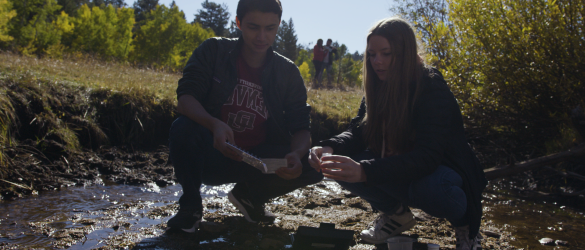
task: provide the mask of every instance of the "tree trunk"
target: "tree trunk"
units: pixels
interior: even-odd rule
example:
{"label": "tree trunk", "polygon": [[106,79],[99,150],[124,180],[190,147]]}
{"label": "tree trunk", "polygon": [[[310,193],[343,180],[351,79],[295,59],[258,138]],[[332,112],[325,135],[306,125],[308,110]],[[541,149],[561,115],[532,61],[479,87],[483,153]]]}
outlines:
{"label": "tree trunk", "polygon": [[533,159],[516,164],[495,167],[484,170],[487,179],[491,180],[499,178],[506,176],[512,175],[536,168],[555,164],[566,160],[575,157],[585,155],[585,144],[582,144],[567,151],[566,151],[545,156]]}

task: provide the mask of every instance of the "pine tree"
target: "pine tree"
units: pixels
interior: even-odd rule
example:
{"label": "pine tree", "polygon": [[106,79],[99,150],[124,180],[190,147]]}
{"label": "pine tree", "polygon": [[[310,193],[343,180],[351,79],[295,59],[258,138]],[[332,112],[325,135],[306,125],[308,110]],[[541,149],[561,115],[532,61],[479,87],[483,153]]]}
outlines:
{"label": "pine tree", "polygon": [[288,23],[283,20],[279,28],[273,47],[274,50],[279,53],[293,61],[295,61],[298,55],[298,47],[297,43],[298,39],[295,33],[293,20],[290,18]]}
{"label": "pine tree", "polygon": [[134,10],[135,14],[135,19],[136,23],[138,23],[144,20],[145,20],[146,14],[155,9],[158,4],[159,6],[159,1],[157,0],[137,0],[133,5]]}
{"label": "pine tree", "polygon": [[209,2],[209,0],[205,0],[202,4],[203,9],[198,10],[198,14],[195,14],[194,22],[200,23],[204,28],[211,28],[215,32],[216,36],[224,36],[228,35],[226,31],[227,31],[226,26],[230,17],[230,13],[228,12],[228,8],[226,4],[221,5],[214,2]]}
{"label": "pine tree", "polygon": [[234,22],[236,21],[231,21],[229,29],[228,29],[226,37],[231,38],[238,38],[241,34],[241,30],[238,28],[236,23]]}

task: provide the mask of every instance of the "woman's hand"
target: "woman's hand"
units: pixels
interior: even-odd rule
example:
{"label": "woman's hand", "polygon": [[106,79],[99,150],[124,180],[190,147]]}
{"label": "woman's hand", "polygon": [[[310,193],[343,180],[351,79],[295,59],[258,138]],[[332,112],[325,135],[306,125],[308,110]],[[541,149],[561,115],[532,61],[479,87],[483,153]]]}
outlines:
{"label": "woman's hand", "polygon": [[320,172],[321,168],[321,159],[324,153],[332,154],[333,153],[333,149],[331,147],[327,146],[324,147],[316,146],[312,148],[311,147],[310,153],[308,159],[309,164],[317,171]]}
{"label": "woman's hand", "polygon": [[325,177],[335,180],[349,182],[349,183],[364,182],[366,181],[366,176],[362,166],[357,162],[348,157],[344,156],[334,155],[329,156],[324,156],[320,158],[322,162],[320,166],[322,172]]}

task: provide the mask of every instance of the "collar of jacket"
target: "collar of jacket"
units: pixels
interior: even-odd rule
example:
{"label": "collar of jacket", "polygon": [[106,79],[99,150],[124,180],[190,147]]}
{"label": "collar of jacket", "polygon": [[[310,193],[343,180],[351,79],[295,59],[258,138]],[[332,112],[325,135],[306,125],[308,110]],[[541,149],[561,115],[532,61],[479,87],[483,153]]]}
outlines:
{"label": "collar of jacket", "polygon": [[[244,44],[244,40],[242,35],[241,34],[237,41],[236,46],[229,52],[229,56],[231,65],[236,65],[237,59],[241,52],[242,47]],[[267,50],[266,57],[266,61],[264,65],[269,65],[271,62],[274,56],[274,52],[272,48],[272,46],[270,46]]]}

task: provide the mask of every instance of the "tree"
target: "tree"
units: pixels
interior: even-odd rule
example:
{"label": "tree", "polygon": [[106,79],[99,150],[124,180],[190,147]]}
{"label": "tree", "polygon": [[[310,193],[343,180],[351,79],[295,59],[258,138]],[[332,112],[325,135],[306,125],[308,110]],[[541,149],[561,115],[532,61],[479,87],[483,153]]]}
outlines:
{"label": "tree", "polygon": [[290,18],[288,23],[283,20],[279,28],[273,47],[274,50],[279,53],[293,61],[295,61],[298,55],[297,41],[297,37],[295,33],[293,20]]}
{"label": "tree", "polygon": [[8,35],[8,24],[11,19],[16,16],[16,11],[12,9],[12,3],[7,0],[0,0],[0,42],[7,42],[13,40],[13,37]]}
{"label": "tree", "polygon": [[214,31],[216,36],[224,36],[228,35],[226,32],[226,26],[230,17],[230,13],[228,12],[228,8],[225,3],[221,5],[214,2],[209,2],[209,0],[205,0],[202,4],[203,9],[198,10],[198,14],[195,14],[194,22],[199,23],[205,28],[210,28]]}
{"label": "tree", "polygon": [[507,140],[513,143],[517,148],[524,147],[525,152],[535,151],[541,154],[554,144],[555,139],[567,135],[571,129],[568,111],[582,103],[585,98],[585,73],[583,69],[585,62],[585,52],[582,48],[585,25],[583,13],[585,2],[576,0],[559,1],[537,0],[520,0],[516,1],[496,0],[449,0],[448,19],[434,23],[430,30],[430,37],[442,37],[443,44],[427,40],[427,47],[443,46],[444,60],[432,50],[430,54],[432,61],[442,66],[444,74],[461,106],[468,126],[483,129],[482,134],[508,134]]}
{"label": "tree", "polygon": [[139,23],[145,19],[146,14],[155,9],[158,4],[159,6],[159,1],[157,0],[137,0],[133,5],[136,23]]}
{"label": "tree", "polygon": [[231,38],[238,38],[241,34],[241,30],[238,28],[236,23],[234,22],[236,21],[231,21],[229,29],[228,29],[226,37]]}
{"label": "tree", "polygon": [[427,49],[428,52],[433,54],[436,58],[435,62],[438,68],[443,69],[448,57],[447,47],[449,46],[444,35],[438,35],[439,33],[443,34],[446,30],[436,30],[441,27],[436,25],[438,22],[444,24],[447,28],[451,25],[449,21],[448,11],[448,0],[394,0],[396,3],[395,7],[390,8],[390,11],[400,15],[401,16],[410,21],[419,33],[419,37],[425,44],[430,45]]}
{"label": "tree", "polygon": [[69,18],[67,14],[60,12],[61,6],[57,4],[56,0],[34,0],[20,1],[12,0],[13,7],[17,14],[16,18],[12,18],[9,23],[10,29],[8,34],[14,38],[14,44],[19,51],[24,54],[60,54],[63,48],[61,44],[61,36],[63,35],[64,29],[68,29],[69,25]]}
{"label": "tree", "polygon": [[71,40],[71,49],[92,53],[108,58],[116,58],[125,61],[132,50],[132,28],[134,24],[134,11],[129,8],[123,8],[115,9],[112,5],[108,5],[102,8],[95,6],[91,9],[88,5],[84,5],[78,10],[77,17],[74,21],[75,28]]}
{"label": "tree", "polygon": [[179,10],[177,6],[169,8],[163,5],[158,5],[154,10],[146,14],[146,20],[136,33],[136,37],[134,41],[135,49],[132,55],[132,59],[137,62],[141,62],[159,68],[166,68],[176,70],[182,69],[192,52],[205,40],[213,36],[213,31],[210,29],[203,29],[199,23],[190,24],[185,20],[183,12]]}
{"label": "tree", "polygon": [[62,11],[64,11],[70,16],[75,16],[79,8],[85,4],[91,8],[95,6],[100,7],[104,7],[108,5],[112,5],[116,8],[126,7],[126,3],[122,0],[57,0],[57,3],[62,6]]}

